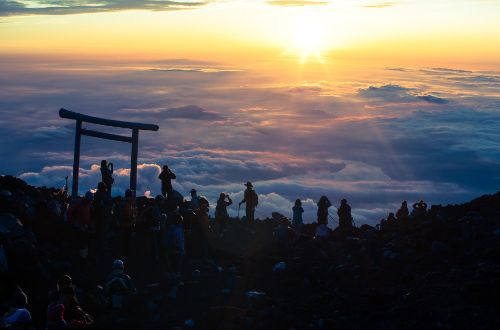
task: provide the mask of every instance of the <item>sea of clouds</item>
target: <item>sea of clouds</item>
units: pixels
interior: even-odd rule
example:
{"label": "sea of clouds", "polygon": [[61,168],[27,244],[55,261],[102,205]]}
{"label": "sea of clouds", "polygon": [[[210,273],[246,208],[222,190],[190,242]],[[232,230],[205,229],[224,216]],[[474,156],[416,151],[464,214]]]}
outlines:
{"label": "sea of clouds", "polygon": [[[214,205],[220,192],[228,192],[237,203],[242,198],[243,182],[252,181],[260,198],[257,216],[261,218],[276,210],[290,217],[294,199],[300,198],[303,202],[306,222],[314,221],[317,201],[321,195],[327,195],[335,206],[344,197],[350,201],[356,222],[373,224],[389,212],[396,210],[402,200],[415,201],[422,199],[434,204],[462,202],[479,195],[500,189],[500,73],[446,68],[406,68],[346,69],[333,75],[306,79],[284,76],[279,71],[260,67],[230,67],[215,63],[179,59],[142,63],[108,63],[88,61],[58,62],[51,60],[2,56],[0,60],[0,158],[0,174],[18,175],[32,185],[61,186],[66,175],[70,175],[73,156],[74,122],[59,118],[58,111],[61,107],[91,115],[160,125],[160,132],[140,132],[138,194],[157,195],[161,189],[158,177],[161,165],[168,164],[178,176],[173,188],[186,195],[194,187]],[[80,192],[95,188],[100,176],[98,165],[102,158],[115,164],[115,194],[122,194],[129,184],[130,145],[83,136],[82,147]],[[118,130],[86,125],[90,128],[130,134],[125,130]],[[235,205],[229,212],[235,216],[238,209]]]}

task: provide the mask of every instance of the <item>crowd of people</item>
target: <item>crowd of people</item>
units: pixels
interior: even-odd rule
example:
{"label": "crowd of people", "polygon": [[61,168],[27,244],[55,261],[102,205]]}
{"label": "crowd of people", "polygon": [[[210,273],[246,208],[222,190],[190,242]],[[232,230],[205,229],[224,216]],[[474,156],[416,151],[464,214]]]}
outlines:
{"label": "crowd of people", "polygon": [[[98,183],[95,192],[88,191],[82,196],[67,196],[67,186],[61,190],[43,188],[27,191],[2,189],[0,214],[19,219],[24,227],[32,228],[36,238],[54,242],[59,240],[62,233],[47,224],[48,219],[55,219],[73,233],[68,253],[86,266],[98,264],[105,256],[114,258],[109,277],[102,280],[102,290],[98,295],[110,309],[119,310],[124,309],[136,291],[132,278],[125,273],[125,264],[131,253],[131,245],[135,232],[141,228],[152,229],[155,252],[169,274],[179,277],[185,258],[197,258],[207,261],[210,257],[209,233],[223,239],[230,219],[228,208],[234,203],[228,193],[220,193],[215,209],[214,221],[209,221],[209,201],[194,189],[190,190],[191,200],[186,200],[181,193],[173,189],[172,180],[176,179],[174,172],[165,164],[158,178],[161,182],[161,194],[152,199],[135,197],[135,192],[127,190],[123,196],[112,197],[113,177],[113,164],[103,160],[101,164],[102,180]],[[79,304],[78,288],[74,285],[70,274],[63,274],[49,294],[46,315],[37,318],[45,320],[47,329],[61,329],[92,326],[94,317]],[[27,308],[29,299],[18,283],[18,279],[7,276],[9,265],[5,256],[4,245],[9,240],[2,237],[0,244],[0,270],[6,285],[2,290],[8,294],[2,301],[4,314],[0,327],[11,329],[30,329],[33,320]],[[280,224],[273,230],[277,239],[287,239],[292,236],[304,235],[303,209],[301,200],[297,198],[292,209],[292,222],[280,215]],[[405,200],[395,216],[392,212],[380,225],[381,231],[427,213],[427,204],[421,201],[413,205],[413,210],[410,214]],[[326,196],[322,196],[317,203],[316,238],[328,237],[332,231],[328,228],[329,220],[337,222],[328,212],[332,204]],[[255,211],[259,203],[258,196],[251,182],[246,182],[243,199],[238,203],[238,218],[241,205],[245,205],[245,221],[250,231],[255,222]],[[347,234],[351,233],[355,225],[347,199],[342,199],[337,210],[338,220],[338,231]],[[110,251],[108,239],[112,233],[119,243]],[[9,259],[13,264],[17,260]]]}

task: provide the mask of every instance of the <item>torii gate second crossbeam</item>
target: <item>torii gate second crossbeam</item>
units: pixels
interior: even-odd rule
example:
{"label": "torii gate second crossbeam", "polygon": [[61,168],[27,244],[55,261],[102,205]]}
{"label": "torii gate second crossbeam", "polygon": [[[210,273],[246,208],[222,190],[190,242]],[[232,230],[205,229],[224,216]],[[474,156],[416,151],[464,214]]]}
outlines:
{"label": "torii gate second crossbeam", "polygon": [[[78,195],[78,183],[79,171],[80,153],[81,135],[84,135],[98,138],[118,141],[132,143],[131,160],[130,185],[130,189],[135,193],[137,185],[137,169],[138,147],[138,142],[139,130],[143,130],[158,131],[159,127],[157,125],[149,124],[137,123],[107,119],[90,116],[70,111],[62,108],[59,112],[60,117],[70,119],[76,120],[73,170],[72,193],[73,198]],[[123,128],[127,128],[132,130],[132,135],[131,137],[107,133],[82,128],[82,123],[84,122],[107,126]]]}

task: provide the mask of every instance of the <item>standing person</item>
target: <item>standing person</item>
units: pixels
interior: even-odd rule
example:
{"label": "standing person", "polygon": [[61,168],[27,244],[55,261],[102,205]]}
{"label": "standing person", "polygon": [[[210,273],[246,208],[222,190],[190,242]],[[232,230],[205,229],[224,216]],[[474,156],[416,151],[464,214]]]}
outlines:
{"label": "standing person", "polygon": [[409,212],[407,204],[407,201],[403,201],[400,208],[399,209],[396,214],[397,221],[401,223],[401,222],[405,222],[408,220],[409,216]]}
{"label": "standing person", "polygon": [[245,185],[247,187],[245,191],[244,192],[244,196],[243,200],[239,203],[239,206],[244,203],[246,204],[246,209],[245,207],[246,214],[246,218],[249,225],[253,225],[254,220],[255,208],[257,207],[258,203],[258,197],[257,193],[253,190],[253,186],[251,182],[248,181]]}
{"label": "standing person", "polygon": [[124,255],[128,256],[130,249],[131,241],[135,223],[136,221],[136,211],[135,206],[134,195],[133,190],[127,189],[125,193],[125,197],[120,208],[120,213],[119,226],[121,234],[121,238],[122,248],[120,252]]}
{"label": "standing person", "polygon": [[352,223],[353,219],[351,213],[351,208],[348,204],[346,199],[342,199],[340,207],[338,209],[337,213],[339,217],[339,227],[343,229],[348,229],[352,228]]}
{"label": "standing person", "polygon": [[176,175],[171,171],[167,165],[164,165],[161,172],[158,177],[161,181],[161,191],[163,196],[167,197],[168,192],[169,194],[173,189],[171,180],[176,179]]}
{"label": "standing person", "polygon": [[301,201],[300,199],[296,199],[295,203],[292,209],[293,213],[293,216],[292,223],[295,228],[300,231],[302,229],[303,223],[302,214],[304,213],[304,209],[302,207]]}
{"label": "standing person", "polygon": [[418,217],[424,216],[427,212],[427,204],[422,200],[420,200],[420,201],[413,204],[412,216],[413,217],[417,218]]}
{"label": "standing person", "polygon": [[112,186],[114,182],[113,174],[114,170],[114,168],[113,163],[107,163],[107,160],[102,160],[101,163],[100,172],[101,170],[102,179],[101,181],[105,183],[107,188],[108,195],[111,196]]}
{"label": "standing person", "polygon": [[73,225],[80,229],[84,230],[88,230],[91,224],[92,203],[94,196],[92,192],[87,191],[84,198],[74,199],[71,204],[67,211],[68,222]]}
{"label": "standing person", "polygon": [[197,195],[197,191],[195,189],[191,189],[190,193],[191,197],[191,202],[192,210],[196,212],[200,207],[200,196]]}
{"label": "standing person", "polygon": [[93,205],[94,225],[94,229],[95,233],[94,242],[93,256],[96,262],[100,258],[98,257],[102,256],[106,230],[107,230],[107,225],[110,221],[112,215],[112,211],[113,203],[111,198],[108,193],[106,184],[103,182],[99,182],[97,190],[94,195]]}
{"label": "standing person", "polygon": [[[227,207],[231,205],[232,203],[230,196],[223,193],[221,193],[217,202],[216,208],[215,211],[215,220],[218,225],[219,229],[219,235],[222,237],[228,221],[229,217],[227,209]],[[227,197],[227,202],[226,200]]]}
{"label": "standing person", "polygon": [[317,213],[317,221],[318,225],[323,225],[327,226],[328,222],[328,208],[332,205],[328,198],[325,196],[321,196],[321,197],[317,204],[318,208]]}

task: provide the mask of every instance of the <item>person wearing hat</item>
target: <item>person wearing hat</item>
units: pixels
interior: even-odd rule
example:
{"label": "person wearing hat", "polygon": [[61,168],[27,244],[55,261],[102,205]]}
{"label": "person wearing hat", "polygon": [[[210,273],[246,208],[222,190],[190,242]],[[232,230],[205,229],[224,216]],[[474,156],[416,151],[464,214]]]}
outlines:
{"label": "person wearing hat", "polygon": [[173,189],[171,180],[176,179],[176,175],[171,171],[167,165],[164,165],[161,172],[158,177],[161,181],[161,191],[163,196],[167,197],[168,192],[169,194]]}
{"label": "person wearing hat", "polygon": [[246,214],[246,218],[248,222],[249,226],[253,224],[254,220],[255,209],[258,204],[258,197],[257,193],[253,190],[253,186],[251,182],[249,181],[244,185],[247,187],[244,192],[244,196],[243,200],[239,203],[239,206],[244,203],[246,204],[246,209],[245,207]]}

